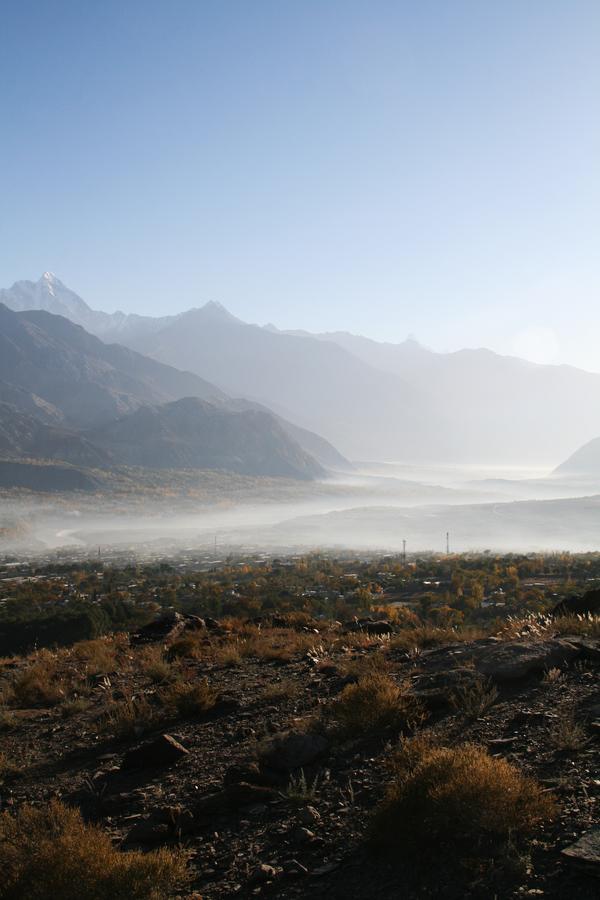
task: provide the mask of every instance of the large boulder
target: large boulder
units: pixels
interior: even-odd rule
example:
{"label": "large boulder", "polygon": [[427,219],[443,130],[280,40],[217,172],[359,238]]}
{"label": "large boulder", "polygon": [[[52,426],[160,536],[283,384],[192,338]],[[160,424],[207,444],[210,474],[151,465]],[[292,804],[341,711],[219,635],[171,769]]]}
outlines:
{"label": "large boulder", "polygon": [[520,680],[549,669],[566,665],[578,656],[580,652],[579,648],[565,640],[555,639],[541,641],[514,641],[500,642],[490,646],[473,648],[473,658],[477,672],[498,682]]}
{"label": "large boulder", "polygon": [[394,629],[391,623],[386,620],[374,620],[370,618],[364,618],[362,619],[354,619],[348,626],[348,631],[361,631],[369,635],[385,635],[392,634]]}
{"label": "large boulder", "polygon": [[166,766],[176,763],[190,752],[169,734],[164,734],[159,737],[130,750],[125,755],[121,766],[121,770],[139,769]]}
{"label": "large boulder", "polygon": [[164,642],[172,639],[176,637],[182,632],[186,625],[185,618],[180,614],[176,612],[171,612],[162,615],[152,622],[147,625],[142,627],[130,635],[130,639],[131,643],[137,645],[158,642]]}
{"label": "large boulder", "polygon": [[552,611],[552,616],[584,616],[591,615],[600,616],[600,589],[595,589],[589,591],[582,595],[574,595],[564,598]]}

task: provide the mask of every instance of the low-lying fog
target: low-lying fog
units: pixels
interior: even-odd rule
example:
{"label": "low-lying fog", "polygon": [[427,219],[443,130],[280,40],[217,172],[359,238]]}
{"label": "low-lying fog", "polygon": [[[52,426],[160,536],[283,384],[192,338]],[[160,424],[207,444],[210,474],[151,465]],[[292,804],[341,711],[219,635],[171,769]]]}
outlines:
{"label": "low-lying fog", "polygon": [[0,553],[47,554],[57,550],[93,554],[112,550],[153,555],[187,549],[204,549],[221,558],[228,552],[247,549],[278,552],[312,548],[330,548],[400,550],[404,539],[410,552],[445,549],[448,531],[452,551],[485,550],[521,551],[560,549],[578,551],[597,549],[600,538],[600,484],[560,480],[543,469],[476,467],[432,467],[372,462],[358,464],[355,472],[321,483],[292,485],[286,481],[281,501],[274,499],[272,487],[263,497],[257,488],[245,499],[224,494],[211,504],[189,503],[184,496],[132,502],[125,496],[70,495],[3,501],[0,517]]}

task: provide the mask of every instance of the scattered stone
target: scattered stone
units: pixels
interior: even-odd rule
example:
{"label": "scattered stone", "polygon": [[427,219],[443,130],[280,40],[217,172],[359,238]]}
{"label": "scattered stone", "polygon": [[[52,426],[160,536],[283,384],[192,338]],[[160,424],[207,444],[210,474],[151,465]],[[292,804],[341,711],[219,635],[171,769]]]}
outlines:
{"label": "scattered stone", "polygon": [[312,831],[305,827],[301,826],[297,826],[297,827],[293,829],[292,835],[292,839],[297,843],[302,844],[306,844],[311,842],[315,839],[315,835]]}
{"label": "scattered stone", "polygon": [[249,881],[254,884],[270,882],[278,875],[277,871],[273,866],[263,863],[261,863],[254,871]]}
{"label": "scattered stone", "polygon": [[308,869],[297,860],[294,858],[283,863],[283,873],[285,876],[294,878],[301,877],[308,875]]}
{"label": "scattered stone", "polygon": [[563,850],[562,855],[574,863],[579,864],[590,870],[595,874],[600,875],[600,827],[595,827],[585,834],[574,843]]}
{"label": "scattered stone", "polygon": [[121,765],[121,770],[127,770],[171,765],[177,762],[190,752],[178,742],[170,734],[164,734],[159,737],[127,752]]}
{"label": "scattered stone", "polygon": [[308,826],[320,822],[321,818],[320,814],[313,806],[308,806],[298,811],[298,818],[303,825]]}

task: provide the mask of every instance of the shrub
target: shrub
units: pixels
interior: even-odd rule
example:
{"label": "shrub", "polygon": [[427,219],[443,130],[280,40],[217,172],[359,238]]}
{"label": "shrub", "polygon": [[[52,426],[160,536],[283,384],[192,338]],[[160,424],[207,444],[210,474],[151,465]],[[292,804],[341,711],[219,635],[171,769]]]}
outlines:
{"label": "shrub", "polygon": [[473,851],[491,839],[507,841],[531,832],[540,824],[552,818],[555,812],[555,801],[532,780],[524,776],[506,760],[492,757],[476,745],[464,744],[454,748],[436,747],[421,736],[403,742],[389,764],[394,778],[374,816],[372,834],[376,844],[392,846],[397,850],[407,847],[414,849],[450,850],[463,846]]}
{"label": "shrub", "polygon": [[344,735],[350,736],[368,733],[390,727],[396,728],[413,727],[424,717],[420,703],[411,693],[408,683],[398,684],[388,675],[378,672],[374,672],[359,679],[357,683],[346,686],[331,708],[330,713]]}
{"label": "shrub", "polygon": [[89,708],[90,704],[89,700],[84,697],[77,697],[65,701],[61,707],[61,713],[64,718],[70,718],[79,714],[85,711]]}
{"label": "shrub", "polygon": [[196,683],[178,681],[161,692],[159,699],[160,703],[168,714],[186,717],[206,713],[214,707],[218,698],[218,692],[210,686],[206,679]]}
{"label": "shrub", "polygon": [[199,659],[205,654],[197,636],[189,634],[182,637],[173,642],[169,647],[168,652],[168,656],[169,660],[182,659]]}
{"label": "shrub", "polygon": [[498,700],[499,692],[490,678],[479,677],[456,687],[451,696],[451,702],[456,710],[471,719],[475,719],[484,714]]}
{"label": "shrub", "polygon": [[95,674],[103,674],[114,672],[117,666],[116,646],[114,638],[97,638],[99,639],[81,641],[73,647],[73,654],[75,658],[82,661],[85,665],[86,669]]}
{"label": "shrub", "polygon": [[285,679],[285,680],[267,685],[261,693],[261,700],[272,703],[297,697],[300,693],[300,685],[292,679]]}
{"label": "shrub", "polygon": [[119,701],[111,703],[105,713],[101,728],[102,731],[113,735],[118,738],[128,738],[133,736],[137,737],[153,725],[156,719],[156,711],[144,696],[135,697],[129,696]]}
{"label": "shrub", "polygon": [[472,626],[458,628],[450,626],[437,626],[425,624],[414,628],[406,628],[392,636],[390,644],[393,649],[410,651],[415,648],[426,649],[459,642],[468,642],[487,636],[483,629]]}
{"label": "shrub", "polygon": [[139,657],[139,665],[141,670],[150,680],[153,684],[160,684],[168,682],[175,679],[178,674],[178,668],[165,659],[161,648],[155,647],[149,647],[143,649]]}
{"label": "shrub", "polygon": [[0,896],[3,900],[16,900],[26,897],[30,900],[79,900],[84,897],[88,900],[161,900],[173,894],[186,878],[185,860],[181,852],[164,849],[146,854],[139,852],[123,853],[114,848],[108,835],[97,827],[85,824],[77,811],[54,801],[46,808],[40,809],[24,806],[15,814],[4,812],[0,817],[0,862],[2,869]]}
{"label": "shrub", "polygon": [[357,679],[372,674],[383,674],[389,672],[391,668],[391,664],[381,650],[376,651],[347,661],[341,664],[340,669],[343,674]]}
{"label": "shrub", "polygon": [[19,767],[2,751],[0,751],[0,785],[4,778],[15,774],[19,771]]}
{"label": "shrub", "polygon": [[550,737],[551,743],[554,748],[560,752],[572,752],[582,750],[589,744],[590,740],[583,725],[576,721],[573,711],[564,709],[560,712],[557,720],[551,732]]}
{"label": "shrub", "polygon": [[16,716],[2,704],[0,704],[0,733],[2,732],[9,731],[16,727],[17,721]]}
{"label": "shrub", "polygon": [[34,662],[15,676],[11,686],[12,699],[15,704],[26,708],[40,706],[53,706],[65,697],[65,685],[57,670],[56,660],[46,651],[42,651]]}
{"label": "shrub", "polygon": [[225,667],[237,667],[242,663],[247,641],[236,640],[223,646],[217,651],[216,658],[217,663]]}

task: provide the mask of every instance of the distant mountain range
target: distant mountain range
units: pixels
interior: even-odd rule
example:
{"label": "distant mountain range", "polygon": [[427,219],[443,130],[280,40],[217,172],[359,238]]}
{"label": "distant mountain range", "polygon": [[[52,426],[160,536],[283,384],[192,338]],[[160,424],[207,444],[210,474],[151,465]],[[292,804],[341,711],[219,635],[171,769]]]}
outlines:
{"label": "distant mountain range", "polygon": [[[306,479],[325,476],[325,469],[315,456],[325,457],[327,466],[348,467],[347,461],[322,438],[303,430],[249,401],[231,399],[222,391],[196,375],[170,367],[117,344],[107,344],[64,317],[43,310],[15,311],[0,303],[0,458],[21,462],[19,467],[3,467],[3,485],[11,473],[25,484],[23,461],[57,460],[86,468],[122,465],[158,468],[215,468],[247,474]],[[45,470],[37,468],[34,480],[36,485],[44,475],[65,479],[65,471],[51,465]]]}
{"label": "distant mountain range", "polygon": [[[11,288],[0,292],[0,300],[16,311],[32,307],[64,315],[106,340],[122,344],[171,368],[183,369],[204,380],[204,395],[199,388],[187,393],[214,402],[227,405],[220,395],[246,398],[231,408],[267,408],[282,417],[288,434],[324,465],[334,465],[339,452],[353,459],[462,463],[545,464],[551,467],[600,434],[600,376],[567,366],[538,365],[482,349],[437,354],[410,340],[398,344],[381,343],[343,332],[320,334],[280,331],[273,326],[260,327],[238,320],[217,303],[162,318],[96,312],[48,272],[37,282],[18,282]],[[184,396],[185,392],[164,399],[163,403]]]}

